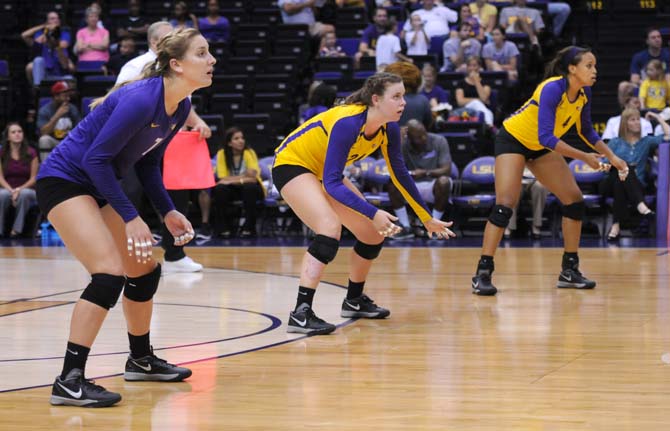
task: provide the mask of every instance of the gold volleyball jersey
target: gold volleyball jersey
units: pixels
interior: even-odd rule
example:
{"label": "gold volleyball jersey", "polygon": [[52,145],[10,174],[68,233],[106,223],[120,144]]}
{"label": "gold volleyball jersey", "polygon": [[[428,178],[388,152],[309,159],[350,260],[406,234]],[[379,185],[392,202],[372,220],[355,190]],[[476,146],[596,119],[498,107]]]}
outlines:
{"label": "gold volleyball jersey", "polygon": [[398,123],[388,123],[380,128],[373,137],[366,137],[364,131],[368,110],[367,106],[357,104],[336,106],[308,120],[287,136],[275,151],[275,159],[274,166],[289,165],[297,165],[307,168],[321,180],[327,192],[337,200],[371,219],[375,216],[377,209],[347,188],[342,182],[342,174],[344,167],[370,155],[380,148],[388,167],[391,179],[422,221],[430,220],[431,216],[404,164],[400,147],[400,133]]}
{"label": "gold volleyball jersey", "polygon": [[558,141],[574,124],[579,135],[588,145],[593,146],[601,139],[593,129],[590,116],[591,96],[591,87],[585,87],[580,90],[575,101],[569,102],[567,95],[567,80],[562,77],[552,77],[539,84],[532,96],[526,103],[503,122],[505,129],[525,146],[531,150],[554,149]]}

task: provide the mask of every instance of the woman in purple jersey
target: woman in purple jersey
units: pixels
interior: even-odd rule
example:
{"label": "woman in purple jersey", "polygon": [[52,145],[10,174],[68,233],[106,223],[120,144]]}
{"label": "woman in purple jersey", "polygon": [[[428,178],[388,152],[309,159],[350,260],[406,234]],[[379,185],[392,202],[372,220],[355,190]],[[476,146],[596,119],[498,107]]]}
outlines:
{"label": "woman in purple jersey", "polygon": [[120,394],[107,391],[84,377],[87,356],[109,309],[114,306],[123,290],[123,308],[127,323],[130,349],[124,375],[125,380],[180,381],[192,375],[190,370],[170,364],[154,355],[149,336],[153,297],[159,283],[161,268],[151,257],[153,238],[148,227],[120,188],[119,181],[129,169],[135,169],[151,200],[160,211],[178,246],[193,239],[193,228],[183,214],[176,211],[162,183],[159,164],[167,144],[183,125],[190,110],[189,95],[197,89],[211,85],[214,59],[209,52],[207,42],[196,29],[169,32],[159,43],[156,60],[145,68],[141,77],[132,82],[118,86],[92,104],[93,110],[48,157],[38,175],[37,196],[40,208],[58,232],[66,246],[91,275],[91,281],[74,307],[62,374],[55,379],[50,404],[92,407],[107,407],[121,400]]}

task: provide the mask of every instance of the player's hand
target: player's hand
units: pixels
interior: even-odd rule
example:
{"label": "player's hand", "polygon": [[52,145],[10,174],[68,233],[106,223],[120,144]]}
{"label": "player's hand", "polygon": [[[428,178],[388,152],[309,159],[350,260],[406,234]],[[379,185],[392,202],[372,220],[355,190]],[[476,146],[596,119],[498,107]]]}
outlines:
{"label": "player's hand", "polygon": [[398,218],[383,210],[378,210],[375,215],[372,221],[373,225],[375,229],[381,236],[386,237],[390,237],[400,232],[402,228],[394,223]]}
{"label": "player's hand", "polygon": [[433,234],[435,234],[437,239],[448,239],[456,236],[454,232],[449,229],[453,224],[453,222],[444,222],[438,219],[432,218],[424,223],[427,232],[428,238],[433,238]]}
{"label": "player's hand", "polygon": [[135,256],[138,263],[145,263],[151,259],[153,246],[156,242],[153,237],[149,228],[143,220],[138,216],[126,224],[127,250],[129,256]]}
{"label": "player's hand", "polygon": [[604,171],[603,167],[604,163],[601,162],[601,155],[596,153],[585,153],[582,159],[585,163],[589,165],[593,170],[598,171]]}
{"label": "player's hand", "polygon": [[199,139],[208,139],[211,137],[212,133],[210,128],[202,119],[198,119],[192,128],[192,131],[195,131],[199,132]]}
{"label": "player's hand", "polygon": [[177,246],[183,246],[195,237],[192,225],[185,216],[176,210],[171,210],[164,218],[164,222],[168,230],[174,236],[174,244]]}
{"label": "player's hand", "polygon": [[618,157],[617,156],[613,156],[610,161],[611,161],[612,166],[613,166],[617,169],[619,178],[621,181],[625,181],[629,173],[629,169],[627,163]]}
{"label": "player's hand", "polygon": [[60,118],[67,114],[69,111],[69,102],[65,102],[61,104],[57,110],[54,115],[58,118]]}

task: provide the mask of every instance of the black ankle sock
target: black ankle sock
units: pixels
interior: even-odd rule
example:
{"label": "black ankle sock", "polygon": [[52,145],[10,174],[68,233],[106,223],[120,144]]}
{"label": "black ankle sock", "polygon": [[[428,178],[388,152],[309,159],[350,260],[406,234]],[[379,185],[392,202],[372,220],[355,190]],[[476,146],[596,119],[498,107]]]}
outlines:
{"label": "black ankle sock", "polygon": [[562,259],[562,268],[563,270],[570,269],[575,269],[577,268],[579,264],[579,260],[578,253],[576,252],[564,252]]}
{"label": "black ankle sock", "polygon": [[147,332],[146,334],[138,336],[133,335],[129,333],[128,334],[130,349],[131,356],[136,359],[141,358],[147,356],[151,354],[150,340],[150,332]]}
{"label": "black ankle sock", "polygon": [[84,375],[85,367],[90,350],[91,349],[71,342],[68,342],[67,345],[63,368],[61,374],[61,379],[64,379],[71,370],[77,368],[82,370],[82,375]]}
{"label": "black ankle sock", "polygon": [[312,304],[315,293],[315,289],[302,286],[299,286],[299,290],[295,309],[297,309],[301,304],[305,303],[312,307]]}
{"label": "black ankle sock", "polygon": [[478,263],[477,270],[478,273],[483,270],[484,271],[489,271],[492,273],[494,269],[494,265],[493,256],[483,255],[482,254]]}
{"label": "black ankle sock", "polygon": [[363,292],[365,281],[361,282],[353,282],[349,279],[348,289],[346,297],[346,299],[353,299],[357,298],[361,296]]}

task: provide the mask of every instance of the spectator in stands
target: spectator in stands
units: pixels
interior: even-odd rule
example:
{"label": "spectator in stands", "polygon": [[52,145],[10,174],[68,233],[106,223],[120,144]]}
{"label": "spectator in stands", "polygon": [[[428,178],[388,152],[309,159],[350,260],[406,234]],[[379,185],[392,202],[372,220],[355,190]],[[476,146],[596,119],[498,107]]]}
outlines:
{"label": "spectator in stands", "polygon": [[508,33],[524,33],[528,35],[531,44],[539,47],[538,35],[544,30],[545,26],[540,11],[526,6],[528,0],[512,0],[513,6],[504,7],[501,11],[499,21],[501,27]]}
{"label": "spectator in stands", "polygon": [[128,14],[120,19],[117,28],[116,34],[118,39],[121,39],[131,37],[137,40],[144,40],[146,37],[149,25],[147,20],[142,12],[140,0],[128,0],[127,9],[128,7]]}
{"label": "spectator in stands", "polygon": [[40,136],[38,143],[40,151],[41,159],[45,160],[51,150],[57,146],[78,123],[81,119],[80,114],[76,106],[70,102],[73,90],[67,81],[58,81],[52,85],[51,90],[53,100],[39,109],[37,124]]}
{"label": "spectator in stands", "polygon": [[477,0],[474,2],[470,3],[470,10],[472,14],[478,18],[480,24],[486,35],[490,34],[493,29],[497,24],[497,19],[498,11],[496,7],[488,3],[488,0]]}
{"label": "spectator in stands", "polygon": [[[429,38],[436,36],[443,36],[449,34],[449,23],[455,23],[458,19],[458,13],[444,6],[436,5],[434,0],[422,0],[422,7],[412,12],[410,16],[415,15],[419,15],[424,25],[424,29]],[[411,24],[409,18],[403,27],[403,31],[407,32],[411,30]]]}
{"label": "spectator in stands", "polygon": [[219,232],[221,236],[228,238],[233,235],[232,217],[230,211],[234,201],[241,200],[243,204],[243,215],[245,221],[240,231],[240,238],[256,237],[257,201],[263,198],[265,192],[261,180],[258,158],[254,150],[246,146],[243,131],[235,126],[225,130],[223,146],[216,154],[216,171],[217,183],[213,190],[213,205],[215,213],[215,232]]}
{"label": "spectator in stands", "polygon": [[437,70],[431,63],[425,63],[422,69],[422,73],[423,83],[420,94],[423,94],[429,101],[431,108],[436,108],[440,103],[449,103],[449,96],[446,90],[437,83]]}
{"label": "spectator in stands", "polygon": [[122,38],[118,45],[118,50],[115,54],[111,56],[107,66],[108,73],[114,75],[118,75],[125,64],[136,57],[135,39],[131,36]]}
{"label": "spectator in stands", "polygon": [[[521,194],[519,198],[519,202],[523,199],[524,195],[529,195],[531,203],[532,215],[531,235],[533,239],[541,239],[542,218],[548,194],[548,190],[537,180],[532,172],[526,166],[523,175]],[[507,238],[511,237],[517,229],[517,220],[519,204],[518,202],[513,211],[509,223],[503,234]]]}
{"label": "spectator in stands", "polygon": [[300,115],[300,124],[321,113],[326,111],[332,107],[335,101],[337,95],[336,90],[333,86],[324,83],[320,83],[312,91],[308,100],[308,108]]}
{"label": "spectator in stands", "polygon": [[109,48],[110,39],[108,30],[98,27],[99,14],[95,9],[88,7],[85,13],[87,26],[79,30],[76,35],[76,42],[73,48],[73,52],[78,56],[79,61],[101,61],[106,63],[110,59]]}
{"label": "spectator in stands", "polygon": [[[126,63],[117,77],[116,85],[135,78],[141,75],[143,68],[148,64],[155,61],[159,43],[164,36],[171,32],[173,28],[170,23],[163,21],[153,22],[149,27],[147,34],[149,49],[146,53]],[[202,270],[203,266],[186,255],[183,245],[175,245],[174,241],[168,240],[172,235],[164,222],[162,228],[162,238],[161,245],[165,251],[163,266],[163,272],[197,272]],[[126,174],[122,183],[123,189],[136,207],[140,207],[144,190],[133,169]],[[211,137],[211,129],[197,114],[192,106],[190,113],[186,121],[185,125],[200,133],[200,138],[207,139]],[[168,193],[177,206],[178,211],[187,214],[189,200],[187,195],[191,195],[189,190],[169,190]]]}
{"label": "spectator in stands", "polygon": [[85,13],[77,27],[81,29],[88,26],[87,19],[87,13],[86,13],[89,9],[92,11],[97,13],[99,18],[96,25],[98,28],[103,29],[105,28],[104,24],[101,18],[103,11],[103,3],[105,2],[99,1],[94,1],[89,4],[85,10]]}
{"label": "spectator in stands", "polygon": [[359,44],[358,51],[354,57],[355,67],[358,68],[360,63],[360,58],[364,56],[375,56],[375,50],[379,36],[383,35],[386,27],[389,21],[388,17],[388,13],[386,9],[380,6],[375,12],[373,19],[373,23],[369,24],[364,30]]}
{"label": "spectator in stands", "polygon": [[[428,133],[424,125],[416,119],[407,121],[407,132],[402,144],[403,157],[410,176],[414,179],[417,188],[425,202],[433,204],[432,217],[437,220],[441,220],[449,202],[452,182],[450,177],[452,160],[447,140],[443,136],[432,133]],[[388,191],[391,204],[401,226],[403,230],[392,238],[398,239],[406,239],[414,236],[409,219],[404,198],[396,186],[391,181],[388,186]]]}
{"label": "spectator in stands", "polygon": [[493,114],[487,105],[490,101],[491,90],[490,86],[482,84],[480,72],[481,70],[481,61],[479,57],[472,56],[467,59],[467,73],[465,78],[457,85],[455,93],[456,101],[459,107],[475,110],[484,114],[484,121],[489,126],[493,126]]}
{"label": "spectator in stands", "polygon": [[26,65],[26,74],[29,82],[36,86],[40,85],[41,81],[46,78],[53,79],[73,79],[70,74],[74,72],[75,67],[73,62],[69,59],[68,49],[71,43],[71,36],[69,32],[61,27],[61,22],[58,13],[50,10],[47,14],[47,22],[36,26],[23,32],[21,36],[25,43],[33,48],[38,54],[32,61]]}
{"label": "spectator in stands", "polygon": [[173,14],[173,18],[169,21],[174,29],[193,28],[197,30],[199,29],[198,25],[198,21],[194,14],[191,14],[185,1],[177,1],[174,5]]}
{"label": "spectator in stands", "polygon": [[[560,37],[571,12],[571,8],[569,4],[565,2],[552,0],[549,0],[544,2],[547,6],[547,13],[552,19],[552,32],[555,37]],[[541,3],[541,1],[535,0],[528,0],[528,2],[536,2]]]}
{"label": "spectator in stands", "polygon": [[378,38],[376,50],[376,66],[378,71],[382,71],[387,66],[397,61],[403,61],[411,63],[412,59],[402,54],[401,42],[399,37],[396,35],[395,30],[396,27],[395,20],[390,20],[385,27],[385,33]]}
{"label": "spectator in stands", "polygon": [[470,7],[466,2],[460,6],[459,13],[459,17],[458,24],[466,22],[471,25],[471,31],[470,36],[475,38],[481,43],[485,43],[486,37],[483,28],[480,24],[478,17],[474,16],[471,11]]}
{"label": "spectator in stands", "polygon": [[662,142],[670,139],[670,128],[664,119],[658,114],[651,112],[646,113],[647,120],[653,119],[659,122],[663,129],[663,136],[641,136],[640,113],[637,109],[627,108],[622,112],[619,136],[610,140],[608,146],[612,153],[625,161],[629,167],[634,170],[634,175],[628,175],[625,181],[619,181],[616,174],[611,173],[604,188],[606,195],[611,190],[614,196],[613,213],[613,224],[608,235],[608,240],[616,240],[620,232],[620,222],[625,218],[629,204],[634,205],[638,213],[649,219],[653,218],[654,214],[648,207],[644,200],[644,191],[646,184],[646,173],[649,157],[652,151]]}
{"label": "spectator in stands", "polygon": [[319,51],[319,57],[345,57],[346,53],[342,49],[342,47],[337,44],[337,38],[334,32],[327,32],[322,36],[321,43],[321,47]]}
{"label": "spectator in stands", "polygon": [[430,130],[433,120],[430,103],[424,95],[418,94],[418,90],[421,84],[421,71],[413,64],[405,62],[395,62],[386,67],[385,72],[391,73],[401,76],[405,90],[404,96],[406,104],[402,114],[398,122],[400,126],[406,125],[409,120],[416,119],[423,123],[426,129]]}
{"label": "spectator in stands", "polygon": [[[621,121],[621,114],[608,119],[606,125],[604,132],[602,134],[602,139],[606,141],[619,136],[620,125]],[[623,109],[634,109],[639,111],[641,106],[639,98],[634,95],[630,95],[625,100]],[[653,127],[650,121],[645,118],[640,118],[641,126],[641,136],[644,137],[653,133]]]}
{"label": "spectator in stands", "polygon": [[630,83],[636,85],[640,85],[642,79],[646,78],[646,67],[649,61],[656,59],[661,61],[664,65],[666,79],[670,80],[670,50],[662,47],[662,37],[658,28],[652,27],[647,29],[646,38],[647,49],[638,52],[632,57],[630,72]]}
{"label": "spectator in stands", "polygon": [[411,30],[405,32],[405,43],[407,47],[407,55],[427,55],[430,44],[430,39],[424,29],[424,24],[419,15],[411,15],[410,18]]}
{"label": "spectator in stands", "polygon": [[5,218],[11,205],[16,208],[14,221],[10,233],[11,239],[20,236],[24,231],[25,219],[29,209],[37,203],[34,187],[39,164],[37,152],[30,146],[19,123],[15,122],[9,122],[6,127],[3,136],[4,142],[0,150],[0,237],[4,236]]}
{"label": "spectator in stands", "polygon": [[220,8],[218,0],[209,0],[207,3],[207,16],[199,19],[199,26],[201,34],[210,42],[223,42],[230,43],[230,24],[228,19],[220,15]]}
{"label": "spectator in stands", "polygon": [[443,47],[443,51],[444,63],[441,71],[446,71],[465,72],[467,68],[466,59],[472,57],[479,57],[481,53],[481,46],[480,42],[470,35],[472,28],[469,23],[465,22],[460,24],[459,31],[455,35],[444,42]]}
{"label": "spectator in stands", "polygon": [[663,110],[667,106],[670,101],[670,82],[665,79],[663,64],[660,60],[654,59],[649,61],[646,67],[646,76],[642,81],[639,91],[639,98],[642,109],[653,109],[659,111]]}
{"label": "spectator in stands", "polygon": [[316,21],[313,9],[317,0],[278,0],[278,6],[280,9],[283,23],[288,24],[308,24],[311,37],[321,38],[323,34],[329,32],[335,32],[335,27],[330,24],[326,24]]}
{"label": "spectator in stands", "polygon": [[505,40],[505,33],[501,26],[495,26],[491,33],[493,41],[485,44],[482,50],[482,57],[486,64],[486,69],[490,71],[506,71],[508,75],[508,79],[513,82],[518,80],[518,57],[520,53],[515,43]]}

